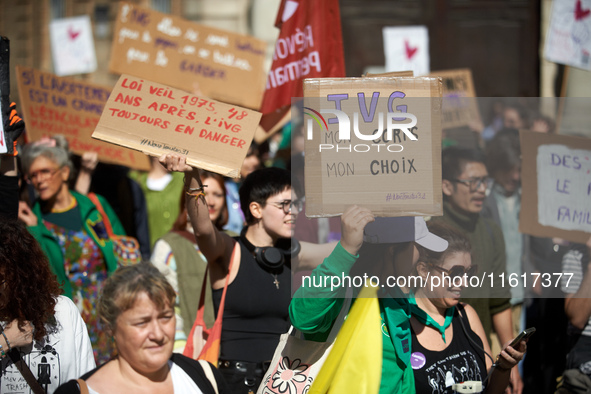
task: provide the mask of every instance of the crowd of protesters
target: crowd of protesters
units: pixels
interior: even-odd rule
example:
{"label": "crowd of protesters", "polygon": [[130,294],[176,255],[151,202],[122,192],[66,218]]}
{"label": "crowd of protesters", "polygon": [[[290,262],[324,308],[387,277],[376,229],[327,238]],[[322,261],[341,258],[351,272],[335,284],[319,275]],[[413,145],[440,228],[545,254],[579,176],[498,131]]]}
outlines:
{"label": "crowd of protesters", "polygon": [[[97,162],[96,154],[72,155],[64,137],[57,135],[14,147],[14,154],[1,155],[0,187],[2,223],[0,253],[1,358],[7,358],[10,349],[19,348],[45,392],[54,392],[59,385],[82,376],[91,392],[111,392],[116,388],[208,392],[254,393],[261,382],[281,336],[291,324],[313,336],[326,334],[342,306],[343,291],[323,294],[325,301],[290,298],[297,287],[293,277],[302,272],[319,276],[354,271],[357,258],[381,262],[373,268],[399,275],[438,273],[494,273],[495,282],[511,273],[522,279],[524,273],[573,273],[574,282],[553,288],[495,283],[475,294],[466,289],[399,288],[380,303],[383,316],[403,316],[395,325],[388,321],[384,337],[384,363],[380,393],[414,391],[451,392],[450,380],[458,384],[469,375],[455,364],[470,363],[470,380],[481,380],[494,392],[551,393],[561,381],[559,390],[572,390],[577,383],[591,389],[591,275],[589,269],[591,246],[529,236],[518,231],[521,196],[521,158],[519,130],[555,133],[551,119],[532,114],[520,106],[495,103],[495,112],[486,126],[472,125],[480,141],[472,147],[446,136],[442,158],[444,216],[410,224],[411,237],[389,236],[385,246],[370,246],[362,230],[378,223],[370,212],[354,206],[340,219],[312,220],[301,213],[304,209],[302,127],[293,122],[262,145],[251,145],[238,180],[187,166],[184,157],[172,154],[153,159],[147,173]],[[197,312],[200,294],[205,294],[205,320],[211,325],[225,297],[219,364],[206,376],[207,367],[175,354],[183,351]],[[137,238],[144,262],[122,269],[113,251],[113,237],[127,234]],[[458,359],[430,374],[408,361],[413,348],[440,359]],[[12,142],[24,130],[22,122],[13,110],[5,129]],[[538,330],[528,341],[507,346],[518,333],[530,326]],[[0,392],[11,391],[8,379],[11,361],[2,362]],[[404,330],[408,347],[402,349],[386,332]],[[409,225],[400,221],[378,225],[383,234]],[[70,382],[61,389],[79,393],[82,388]],[[438,239],[425,242],[425,233]]]}

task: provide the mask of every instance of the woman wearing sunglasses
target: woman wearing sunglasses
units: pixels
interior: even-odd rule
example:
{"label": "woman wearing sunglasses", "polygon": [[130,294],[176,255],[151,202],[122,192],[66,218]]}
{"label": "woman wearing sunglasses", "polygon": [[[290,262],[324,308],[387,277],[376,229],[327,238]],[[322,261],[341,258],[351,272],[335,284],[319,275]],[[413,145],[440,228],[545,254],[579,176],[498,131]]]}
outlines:
{"label": "woman wearing sunglasses", "polygon": [[471,248],[468,240],[458,231],[447,225],[439,222],[429,224],[430,232],[448,241],[449,247],[444,252],[435,252],[417,244],[419,259],[415,267],[415,274],[422,279],[416,282],[422,285],[414,290],[415,297],[411,299],[411,321],[412,345],[411,364],[414,371],[415,385],[417,392],[427,392],[450,393],[455,392],[454,384],[471,381],[481,382],[487,393],[502,393],[508,385],[512,368],[522,359],[526,348],[525,341],[521,341],[516,348],[507,345],[494,361],[481,323],[475,311],[471,306],[459,302],[462,289],[471,283],[469,279],[477,273],[477,266],[471,263]]}

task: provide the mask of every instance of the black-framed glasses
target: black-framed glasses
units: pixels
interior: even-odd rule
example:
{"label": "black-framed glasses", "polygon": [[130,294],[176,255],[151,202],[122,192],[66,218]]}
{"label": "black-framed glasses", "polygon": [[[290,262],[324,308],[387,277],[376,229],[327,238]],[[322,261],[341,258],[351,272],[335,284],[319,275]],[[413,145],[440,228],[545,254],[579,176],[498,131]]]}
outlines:
{"label": "black-framed glasses", "polygon": [[452,280],[457,277],[463,278],[465,274],[468,278],[476,275],[478,269],[478,265],[472,265],[468,267],[461,265],[456,265],[450,268],[451,269],[446,269],[435,264],[429,263],[430,266],[452,278]]}
{"label": "black-framed glasses", "polygon": [[489,179],[488,177],[477,177],[479,178],[461,179],[456,179],[452,181],[454,182],[458,182],[464,184],[468,186],[472,192],[474,192],[480,189],[483,184],[487,189],[488,185]]}
{"label": "black-framed glasses", "polygon": [[292,210],[296,213],[300,213],[302,211],[303,207],[303,201],[299,199],[297,200],[285,200],[281,202],[272,202],[273,205],[280,209],[282,209],[285,214],[289,214]]}

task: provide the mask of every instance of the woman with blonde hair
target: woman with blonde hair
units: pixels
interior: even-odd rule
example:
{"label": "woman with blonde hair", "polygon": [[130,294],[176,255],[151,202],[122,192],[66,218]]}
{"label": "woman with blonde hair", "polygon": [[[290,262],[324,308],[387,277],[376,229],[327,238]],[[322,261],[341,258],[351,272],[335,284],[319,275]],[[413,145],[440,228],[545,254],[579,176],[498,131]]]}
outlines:
{"label": "woman with blonde hair", "polygon": [[98,368],[84,375],[77,381],[72,380],[59,388],[56,394],[71,393],[80,393],[86,387],[90,393],[201,393],[206,394],[227,393],[225,383],[217,370],[210,363],[196,361],[173,352],[175,325],[174,303],[175,299],[175,291],[158,269],[147,263],[119,268],[105,283],[98,306],[100,318],[114,338],[118,353],[117,357]]}

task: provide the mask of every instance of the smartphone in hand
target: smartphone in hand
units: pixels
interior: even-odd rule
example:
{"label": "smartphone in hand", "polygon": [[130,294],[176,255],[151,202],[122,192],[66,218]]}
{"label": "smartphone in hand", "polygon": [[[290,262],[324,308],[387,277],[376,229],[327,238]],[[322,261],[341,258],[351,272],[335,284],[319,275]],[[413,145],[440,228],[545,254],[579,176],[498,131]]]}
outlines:
{"label": "smartphone in hand", "polygon": [[524,330],[516,337],[515,337],[509,345],[509,346],[514,347],[518,345],[521,340],[526,339],[530,337],[535,333],[536,329],[535,327],[531,327]]}

